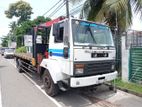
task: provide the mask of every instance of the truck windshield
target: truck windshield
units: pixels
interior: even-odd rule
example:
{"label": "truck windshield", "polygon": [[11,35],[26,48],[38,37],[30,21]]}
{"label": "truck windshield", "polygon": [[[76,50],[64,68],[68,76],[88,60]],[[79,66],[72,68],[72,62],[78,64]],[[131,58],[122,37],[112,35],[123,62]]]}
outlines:
{"label": "truck windshield", "polygon": [[111,32],[109,28],[110,27],[104,26],[106,25],[97,24],[89,22],[76,20],[72,20],[72,28],[74,43],[74,45],[86,45],[101,46],[114,46],[114,45]]}
{"label": "truck windshield", "polygon": [[5,52],[10,52],[8,53],[13,52],[15,51],[12,49],[6,49]]}

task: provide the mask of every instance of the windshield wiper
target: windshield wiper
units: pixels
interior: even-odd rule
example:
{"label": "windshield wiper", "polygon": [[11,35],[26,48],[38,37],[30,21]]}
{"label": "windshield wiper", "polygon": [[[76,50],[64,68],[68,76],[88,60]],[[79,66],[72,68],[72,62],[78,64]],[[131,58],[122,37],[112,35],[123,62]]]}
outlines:
{"label": "windshield wiper", "polygon": [[89,30],[92,38],[95,43],[96,43],[96,41],[91,30],[90,25],[90,23],[87,30]]}

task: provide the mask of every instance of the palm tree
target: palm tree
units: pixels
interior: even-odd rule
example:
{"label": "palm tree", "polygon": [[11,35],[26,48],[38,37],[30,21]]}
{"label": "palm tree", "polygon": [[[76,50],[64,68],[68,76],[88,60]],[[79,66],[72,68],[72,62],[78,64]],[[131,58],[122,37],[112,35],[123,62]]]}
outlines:
{"label": "palm tree", "polygon": [[11,29],[10,31],[12,34],[15,29],[17,25],[15,21],[11,22],[9,25],[10,30]]}
{"label": "palm tree", "polygon": [[16,36],[14,34],[15,30],[17,26],[16,22],[14,21],[10,23],[9,26],[10,30],[9,33],[9,39],[12,41],[16,41]]}
{"label": "palm tree", "polygon": [[[102,22],[106,22],[109,26],[116,26],[121,30],[123,31],[127,29],[132,23],[132,11],[137,12],[138,14],[139,10],[141,13],[142,5],[142,0],[86,0],[82,9],[80,16],[85,18],[89,20]],[[70,0],[74,3],[80,2],[82,0]]]}

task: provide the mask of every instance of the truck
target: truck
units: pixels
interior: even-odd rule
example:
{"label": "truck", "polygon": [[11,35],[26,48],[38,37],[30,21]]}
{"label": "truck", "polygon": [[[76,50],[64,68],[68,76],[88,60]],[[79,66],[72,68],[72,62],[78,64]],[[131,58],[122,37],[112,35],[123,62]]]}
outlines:
{"label": "truck", "polygon": [[[45,91],[49,96],[53,96],[58,94],[59,90],[66,90],[70,88],[89,87],[97,85],[109,81],[116,79],[117,75],[117,71],[115,69],[115,58],[116,50],[114,44],[113,37],[109,26],[102,24],[97,23],[90,21],[80,19],[72,18],[58,17],[60,18],[55,19],[39,25],[33,28],[33,36],[32,34],[33,42],[32,53],[15,53],[16,64],[19,72],[34,72],[38,74],[41,78],[43,82]],[[36,40],[38,33],[38,31],[43,31],[42,39],[42,43],[38,44]]]}

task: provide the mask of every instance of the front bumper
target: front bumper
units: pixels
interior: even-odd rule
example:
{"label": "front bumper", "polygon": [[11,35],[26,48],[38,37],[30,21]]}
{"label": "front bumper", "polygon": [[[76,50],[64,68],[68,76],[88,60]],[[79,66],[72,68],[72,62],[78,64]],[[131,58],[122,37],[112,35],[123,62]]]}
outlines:
{"label": "front bumper", "polygon": [[114,72],[105,74],[92,76],[84,77],[71,77],[70,80],[70,87],[75,87],[73,88],[78,87],[82,87],[89,86],[102,83],[108,81],[110,81],[116,79],[117,75],[117,71]]}
{"label": "front bumper", "polygon": [[7,54],[3,56],[9,58],[11,58],[15,56],[12,54]]}

